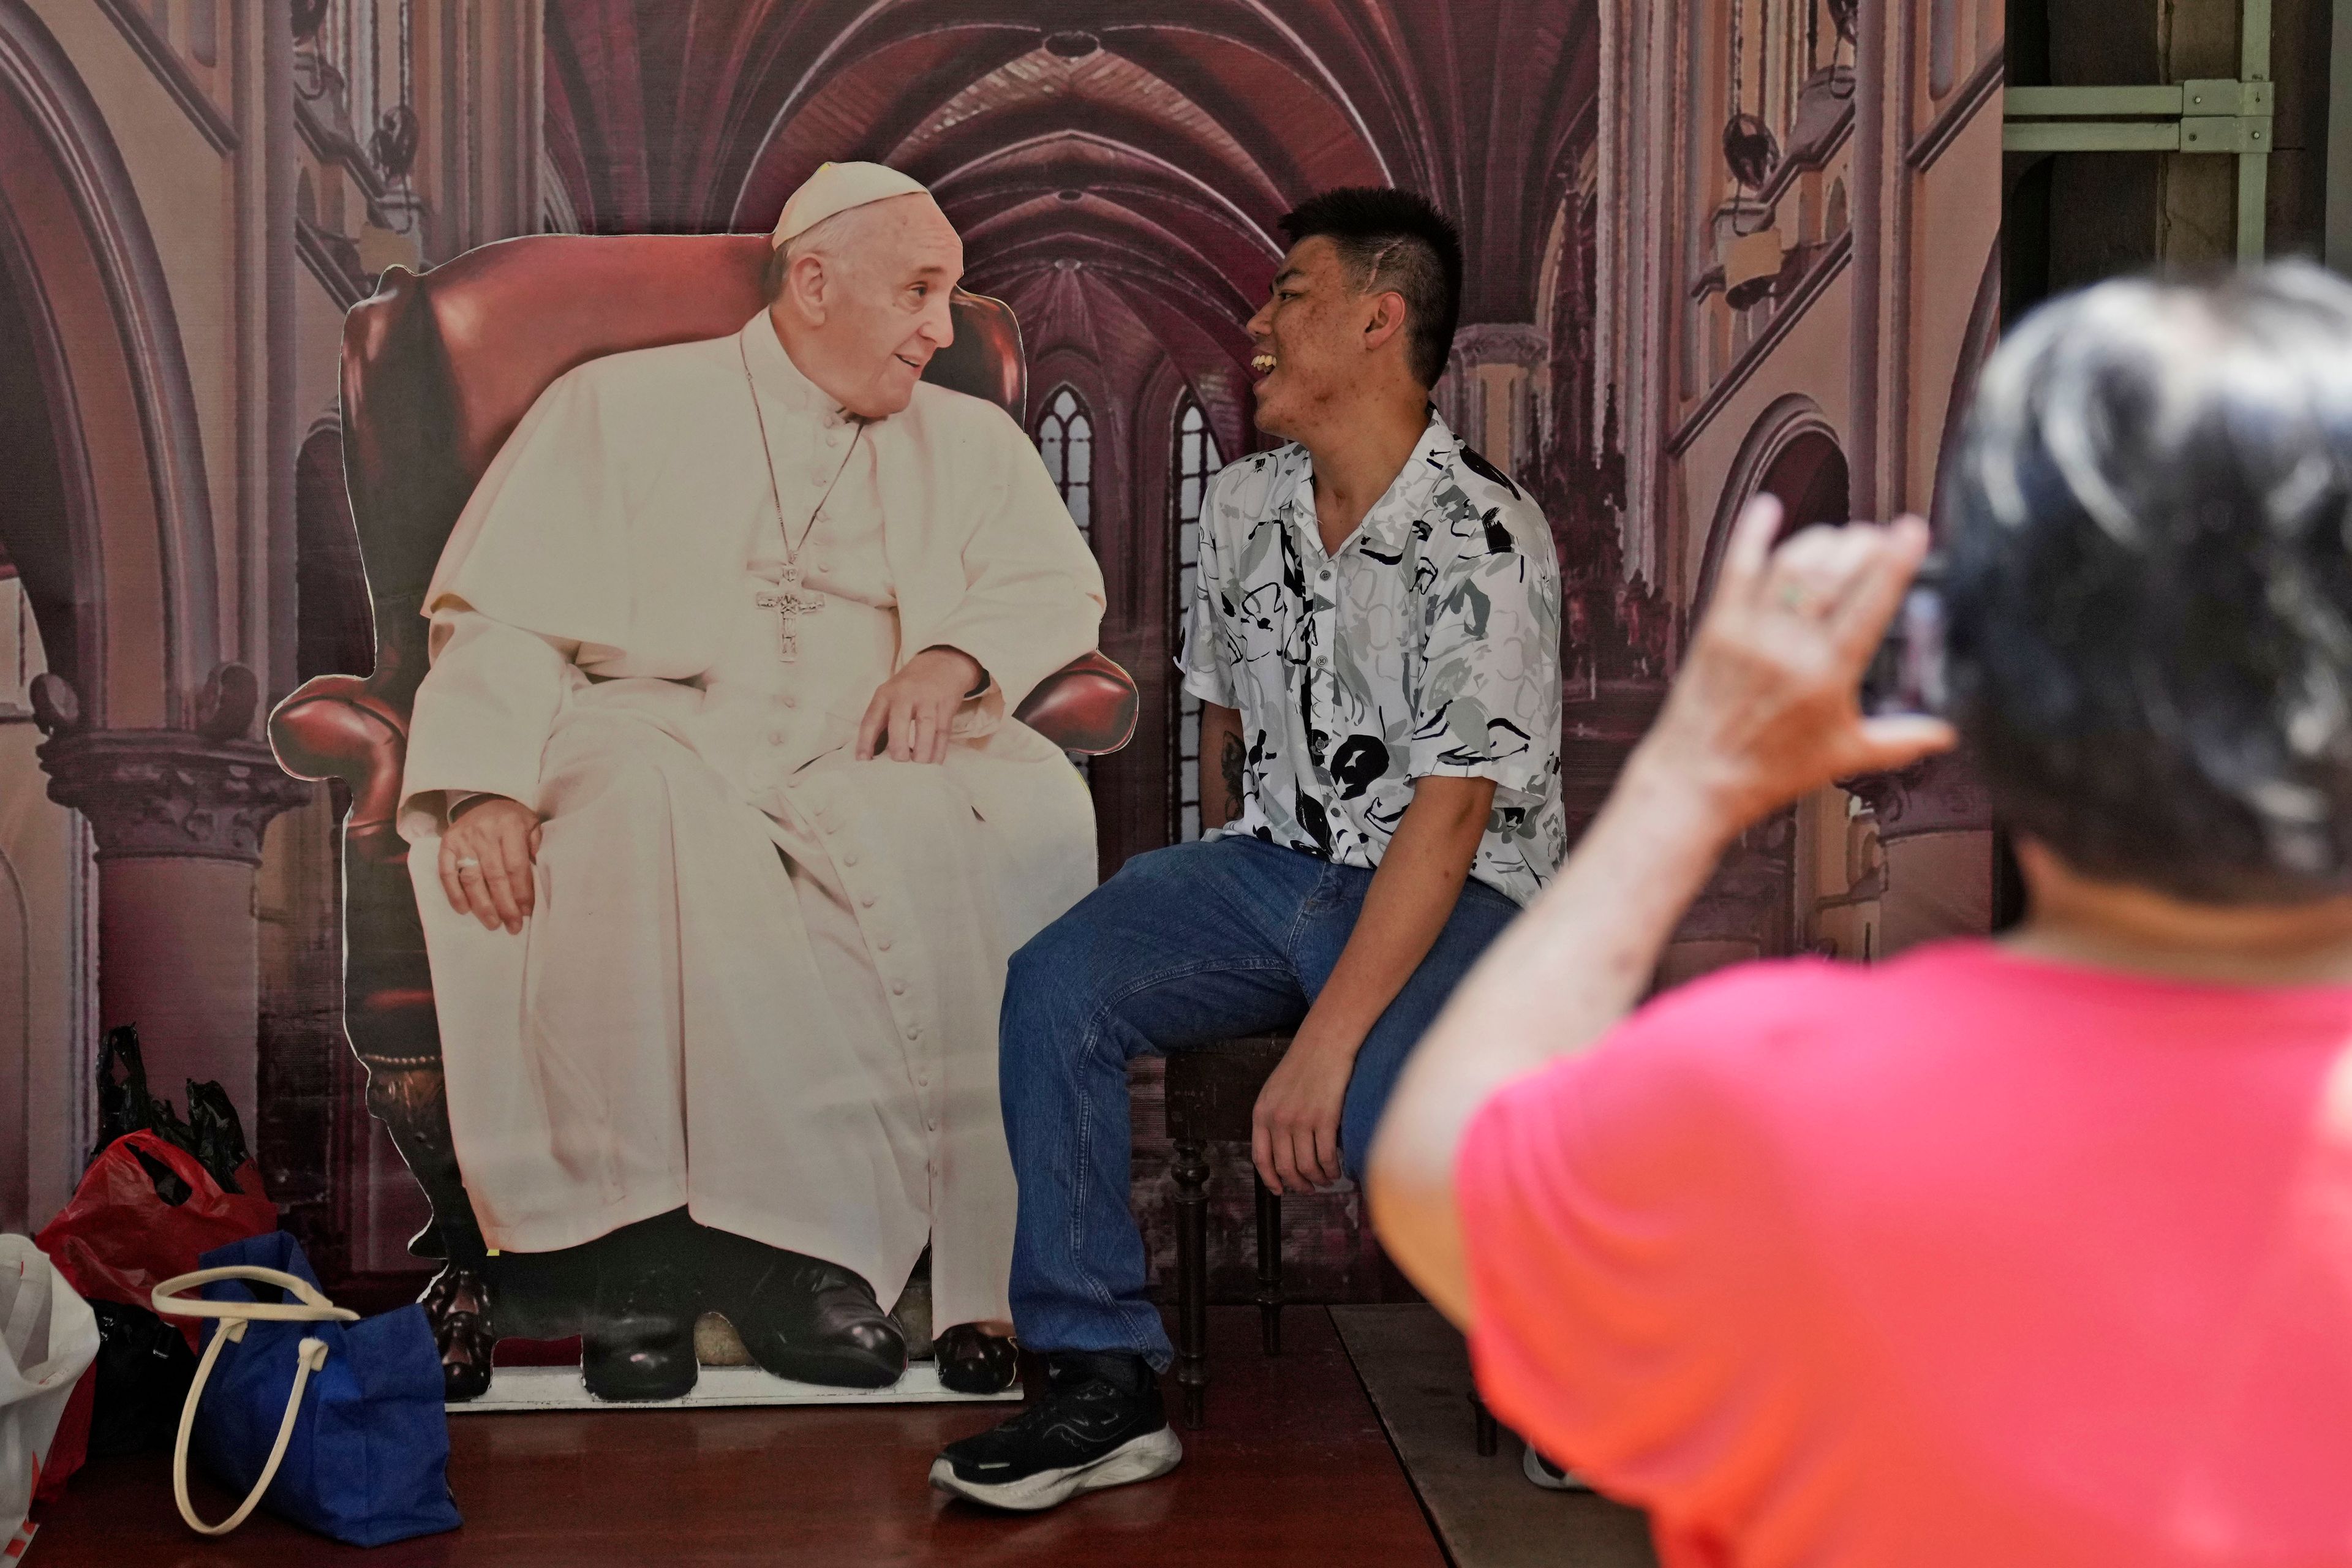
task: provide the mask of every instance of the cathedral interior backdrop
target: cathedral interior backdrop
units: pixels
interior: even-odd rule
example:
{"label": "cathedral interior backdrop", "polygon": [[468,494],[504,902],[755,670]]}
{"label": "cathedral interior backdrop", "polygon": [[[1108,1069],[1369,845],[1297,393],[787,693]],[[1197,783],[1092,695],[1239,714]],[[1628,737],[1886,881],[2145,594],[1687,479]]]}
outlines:
{"label": "cathedral interior backdrop", "polygon": [[[1661,697],[1736,509],[1770,489],[1803,521],[1931,510],[1938,458],[1999,320],[2000,0],[0,0],[0,1228],[37,1226],[64,1199],[88,1146],[98,1032],[137,1022],[161,1086],[218,1077],[248,1114],[272,1189],[337,1285],[396,1294],[422,1278],[404,1246],[422,1205],[377,1126],[341,1030],[335,798],[277,775],[257,737],[268,704],[313,673],[364,670],[373,640],[343,489],[335,384],[341,314],[388,264],[419,267],[519,233],[764,230],[794,184],[825,159],[881,159],[928,182],[967,238],[970,287],[1012,302],[1026,337],[1033,431],[1108,581],[1104,647],[1139,680],[1144,719],[1135,744],[1091,767],[1103,866],[1197,832],[1196,721],[1168,677],[1202,481],[1252,448],[1243,331],[1281,252],[1276,219],[1318,187],[1389,182],[1425,191],[1461,222],[1471,263],[1462,332],[1437,401],[1450,421],[1544,504],[1568,578],[1567,780],[1571,813],[1588,816]],[[1992,858],[1983,800],[1961,771],[1942,767],[1824,792],[1742,840],[1678,935],[1664,982],[1753,954],[1819,951],[1863,960],[1990,919]],[[1345,1190],[1286,1206],[1292,1281],[1301,1295],[1370,1299],[1390,1289]],[[1137,1074],[1138,1204],[1167,1246],[1167,1152],[1154,1072]],[[1220,1152],[1217,1284],[1246,1295],[1245,1151]]]}

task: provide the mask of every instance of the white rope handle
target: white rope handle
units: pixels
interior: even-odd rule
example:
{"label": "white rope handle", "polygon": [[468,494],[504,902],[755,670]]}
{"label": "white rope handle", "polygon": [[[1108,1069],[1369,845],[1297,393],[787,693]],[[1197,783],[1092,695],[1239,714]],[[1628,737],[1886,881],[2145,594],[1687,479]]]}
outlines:
{"label": "white rope handle", "polygon": [[[206,1524],[196,1515],[188,1491],[187,1463],[194,1420],[201,1397],[225,1342],[241,1342],[250,1321],[357,1321],[359,1313],[334,1307],[315,1287],[289,1274],[255,1267],[235,1267],[196,1271],[172,1279],[156,1287],[151,1300],[159,1314],[225,1319],[206,1347],[184,1405],[175,1441],[173,1473],[175,1500],[184,1522],[206,1537],[225,1535],[243,1524],[272,1483],[286,1454],[310,1375],[325,1364],[330,1349],[323,1340],[306,1336],[299,1344],[297,1371],[275,1442],[258,1479],[237,1509],[219,1524]],[[181,1300],[175,1293],[224,1279],[273,1284],[298,1296],[299,1304]]]}
{"label": "white rope handle", "polygon": [[[291,1274],[255,1266],[236,1266],[194,1271],[167,1279],[154,1288],[151,1297],[152,1308],[159,1315],[215,1318],[235,1321],[357,1321],[361,1314],[334,1306],[316,1287]],[[273,1285],[296,1296],[298,1301],[275,1303],[185,1299],[178,1293],[226,1279]]]}

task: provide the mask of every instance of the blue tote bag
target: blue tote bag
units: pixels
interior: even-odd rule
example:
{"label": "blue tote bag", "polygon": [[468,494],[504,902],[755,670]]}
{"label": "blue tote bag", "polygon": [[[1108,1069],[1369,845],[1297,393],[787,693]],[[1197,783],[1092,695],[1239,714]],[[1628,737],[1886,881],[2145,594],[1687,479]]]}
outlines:
{"label": "blue tote bag", "polygon": [[[327,1300],[294,1237],[278,1231],[203,1254],[202,1269],[163,1282],[152,1298],[159,1315],[206,1318],[205,1344],[182,1418],[174,1455],[174,1487],[183,1518],[201,1534],[221,1535],[239,1526],[257,1504],[320,1533],[356,1545],[371,1546],[456,1528],[461,1521],[445,1481],[448,1446],[439,1357],[421,1307],[412,1304],[365,1321]],[[209,1472],[246,1500],[226,1521],[206,1525],[194,1511],[185,1482],[191,1441]],[[200,1287],[202,1300],[183,1295]]]}

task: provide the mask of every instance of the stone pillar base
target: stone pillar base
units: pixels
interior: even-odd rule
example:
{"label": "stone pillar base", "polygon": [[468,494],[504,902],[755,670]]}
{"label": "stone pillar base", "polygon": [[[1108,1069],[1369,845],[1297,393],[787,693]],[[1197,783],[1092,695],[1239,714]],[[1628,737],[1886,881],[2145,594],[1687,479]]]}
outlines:
{"label": "stone pillar base", "polygon": [[257,1128],[257,941],[255,881],[264,829],[273,816],[307,799],[316,786],[285,775],[267,748],[250,741],[176,731],[115,731],[74,729],[72,709],[53,701],[41,756],[53,800],[84,813],[94,831],[99,860],[99,1006],[101,1026],[137,1026],[153,1089],[178,1100],[184,1079],[216,1080],[226,1088],[250,1137]]}

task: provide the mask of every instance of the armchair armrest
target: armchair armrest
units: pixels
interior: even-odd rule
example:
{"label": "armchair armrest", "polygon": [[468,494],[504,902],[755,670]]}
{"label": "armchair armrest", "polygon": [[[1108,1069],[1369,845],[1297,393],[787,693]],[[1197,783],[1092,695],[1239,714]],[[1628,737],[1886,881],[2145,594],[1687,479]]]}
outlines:
{"label": "armchair armrest", "polygon": [[[407,718],[396,706],[370,690],[370,681],[346,675],[319,676],[299,688],[274,710],[268,727],[273,752],[287,773],[308,780],[340,779],[351,788],[353,802],[345,827],[347,844],[366,858],[387,864],[397,862],[406,850],[394,824],[405,757]],[[1131,676],[1098,651],[1087,654],[1040,682],[1015,715],[1063,749],[1097,755],[1118,750],[1130,739],[1137,721],[1138,693]]]}
{"label": "armchair armrest", "polygon": [[268,726],[270,743],[280,766],[292,776],[310,780],[339,778],[351,788],[353,802],[344,827],[347,845],[366,858],[389,865],[404,858],[406,847],[396,830],[395,818],[405,755],[406,719],[397,709],[369,690],[369,682],[354,677],[330,674],[305,682],[274,709]]}
{"label": "armchair armrest", "polygon": [[1119,750],[1132,738],[1138,719],[1139,695],[1132,677],[1115,662],[1096,650],[1079,658],[1038,683],[1022,704],[1014,717],[1065,750],[1097,756]]}

